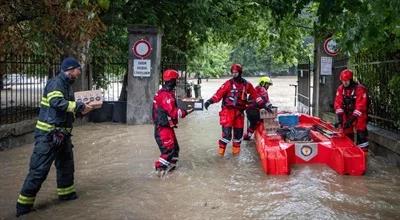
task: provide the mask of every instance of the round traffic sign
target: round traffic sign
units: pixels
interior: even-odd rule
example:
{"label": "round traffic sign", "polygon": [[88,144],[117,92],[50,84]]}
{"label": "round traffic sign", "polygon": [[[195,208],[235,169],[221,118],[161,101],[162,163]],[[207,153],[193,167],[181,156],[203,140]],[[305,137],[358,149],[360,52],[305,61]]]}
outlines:
{"label": "round traffic sign", "polygon": [[141,58],[145,58],[149,56],[151,54],[152,48],[150,42],[144,39],[139,39],[141,40],[136,41],[133,46],[132,51],[134,55]]}
{"label": "round traffic sign", "polygon": [[324,42],[324,46],[323,44],[324,50],[327,54],[332,56],[336,56],[339,50],[338,44],[337,44],[335,40],[330,37],[331,38],[327,38]]}

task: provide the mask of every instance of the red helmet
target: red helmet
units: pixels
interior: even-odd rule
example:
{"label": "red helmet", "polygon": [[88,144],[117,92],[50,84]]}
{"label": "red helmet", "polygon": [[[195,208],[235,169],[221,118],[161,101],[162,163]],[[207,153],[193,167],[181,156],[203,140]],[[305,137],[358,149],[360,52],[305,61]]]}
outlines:
{"label": "red helmet", "polygon": [[170,69],[168,69],[164,71],[163,74],[163,79],[164,81],[168,81],[173,79],[177,79],[179,76],[178,72],[176,70]]}
{"label": "red helmet", "polygon": [[341,71],[340,75],[340,79],[341,81],[345,81],[352,80],[353,78],[353,72],[351,70],[347,69],[346,69],[342,71]]}
{"label": "red helmet", "polygon": [[231,68],[231,72],[232,74],[234,70],[241,74],[242,72],[242,66],[239,64],[232,64]]}

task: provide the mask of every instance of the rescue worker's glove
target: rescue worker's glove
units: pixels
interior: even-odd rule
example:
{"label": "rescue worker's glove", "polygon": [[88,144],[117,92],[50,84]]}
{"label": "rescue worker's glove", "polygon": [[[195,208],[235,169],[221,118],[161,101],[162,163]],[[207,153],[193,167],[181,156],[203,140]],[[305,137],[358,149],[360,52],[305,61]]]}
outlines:
{"label": "rescue worker's glove", "polygon": [[82,101],[77,101],[76,103],[76,107],[75,111],[77,112],[81,112],[84,111],[85,105]]}
{"label": "rescue worker's glove", "polygon": [[342,126],[343,120],[343,116],[344,115],[340,114],[335,115],[337,116],[337,121],[334,125],[335,128],[338,128]]}
{"label": "rescue worker's glove", "polygon": [[213,103],[211,99],[207,100],[204,104],[205,109],[208,110],[208,107]]}
{"label": "rescue worker's glove", "polygon": [[194,110],[194,109],[192,106],[190,109],[189,107],[186,111],[186,113],[187,115],[193,112]]}
{"label": "rescue worker's glove", "polygon": [[274,112],[272,111],[273,105],[271,103],[267,103],[265,107],[265,110],[266,108],[267,112],[272,113]]}
{"label": "rescue worker's glove", "polygon": [[345,123],[344,126],[344,128],[350,128],[355,120],[356,120],[356,117],[352,115]]}
{"label": "rescue worker's glove", "polygon": [[84,106],[82,111],[81,112],[82,115],[86,115],[87,114],[94,109],[92,105],[91,106],[90,102],[86,103],[84,103]]}
{"label": "rescue worker's glove", "polygon": [[63,143],[66,137],[66,134],[60,130],[58,129],[54,129],[51,134],[52,136],[52,143],[54,147],[60,147]]}

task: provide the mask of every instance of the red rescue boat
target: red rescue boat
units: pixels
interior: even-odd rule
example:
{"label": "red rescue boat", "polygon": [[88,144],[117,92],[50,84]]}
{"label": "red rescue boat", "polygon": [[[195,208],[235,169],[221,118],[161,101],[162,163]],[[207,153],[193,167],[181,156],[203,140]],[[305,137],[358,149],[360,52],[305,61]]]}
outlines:
{"label": "red rescue boat", "polygon": [[[264,123],[259,125],[255,133],[256,146],[260,157],[262,167],[266,174],[279,175],[286,175],[290,174],[291,164],[304,164],[311,163],[326,164],[339,174],[343,175],[347,174],[356,176],[363,175],[366,170],[366,157],[364,152],[359,148],[346,136],[341,132],[337,131],[332,125],[318,118],[304,114],[292,114],[288,116],[295,119],[292,128],[300,128],[308,130],[309,141],[292,141],[288,140],[276,131],[269,129],[268,118]],[[278,114],[278,119],[282,116]],[[284,114],[282,118],[285,118]]]}

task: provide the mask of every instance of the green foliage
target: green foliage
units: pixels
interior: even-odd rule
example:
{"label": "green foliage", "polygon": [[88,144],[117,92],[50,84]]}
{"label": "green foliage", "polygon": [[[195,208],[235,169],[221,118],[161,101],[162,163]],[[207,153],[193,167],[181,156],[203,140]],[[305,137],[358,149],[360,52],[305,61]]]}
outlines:
{"label": "green foliage", "polygon": [[350,67],[355,70],[357,79],[368,88],[370,100],[369,111],[370,114],[376,116],[386,119],[388,118],[394,121],[392,127],[399,129],[400,127],[400,99],[398,94],[400,94],[400,73],[399,71],[400,63],[398,59],[396,59],[396,54],[381,54],[364,52],[352,57],[351,58],[351,63]]}
{"label": "green foliage", "polygon": [[65,55],[80,55],[89,44],[91,40],[104,30],[104,26],[98,16],[99,7],[95,1],[75,1],[69,0],[55,1],[33,1],[29,2],[20,0],[15,1],[9,1],[2,5],[0,12],[1,21],[0,32],[0,55],[11,52],[19,54],[28,53],[53,56],[62,54]]}
{"label": "green foliage", "polygon": [[[400,48],[400,32],[398,26],[400,19],[399,15],[400,11],[400,1],[382,0],[367,0],[365,1],[339,1],[335,2],[330,5],[333,10],[329,12],[328,16],[324,16],[328,20],[322,20],[320,27],[323,30],[327,30],[333,33],[335,37],[339,40],[344,50],[350,53],[356,53],[369,50],[392,52]],[[328,13],[328,7],[320,7],[320,15]],[[327,3],[332,1],[323,1]]]}
{"label": "green foliage", "polygon": [[330,34],[337,39],[341,46],[341,51],[346,54],[354,54],[366,51],[372,51],[393,52],[400,49],[400,29],[398,25],[400,22],[400,1],[384,0],[318,0],[314,1],[308,0],[298,0],[294,1],[290,0],[271,0],[266,3],[271,9],[276,24],[281,25],[281,21],[288,18],[299,19],[301,14],[304,14],[304,9],[309,9],[314,18],[315,24],[313,28],[317,37],[321,40]]}
{"label": "green foliage", "polygon": [[210,42],[198,48],[198,50],[194,56],[188,62],[188,70],[189,72],[198,74],[203,77],[210,76],[214,77],[218,77],[225,74],[229,66],[229,54],[232,48],[229,44],[216,42]]}
{"label": "green foliage", "polygon": [[172,61],[179,58],[188,64],[192,71],[202,71],[206,75],[218,76],[227,70],[227,65],[232,62],[242,62],[248,71],[257,71],[263,69],[267,71],[275,71],[313,58],[313,35],[321,39],[329,32],[339,41],[344,53],[355,53],[368,50],[393,51],[399,49],[400,43],[399,15],[400,1],[382,0],[263,0],[229,0],[225,1],[213,0],[189,0],[185,1],[177,0],[162,1],[150,0],[146,1],[138,0],[86,0],[76,1],[70,0],[54,1],[37,1],[29,2],[18,0],[7,2],[0,10],[0,53],[6,50],[25,51],[42,54],[87,53],[88,48],[91,57],[100,57],[104,59],[99,63],[117,59],[124,61],[128,54],[128,27],[137,24],[156,26],[163,32],[162,43],[162,59]]}
{"label": "green foliage", "polygon": [[272,51],[273,49],[272,47],[262,48],[255,42],[249,41],[244,38],[232,52],[230,56],[231,63],[239,63],[243,65],[244,71],[244,75],[249,75],[254,74],[258,72],[266,72],[270,73],[275,72],[279,72],[283,70],[287,70],[291,64],[283,64],[279,61],[275,59]]}
{"label": "green foliage", "polygon": [[390,79],[388,86],[389,86],[389,90],[392,97],[391,109],[394,114],[392,116],[396,126],[400,129],[400,96],[397,94],[400,94],[400,73],[396,73],[398,74],[394,76]]}

